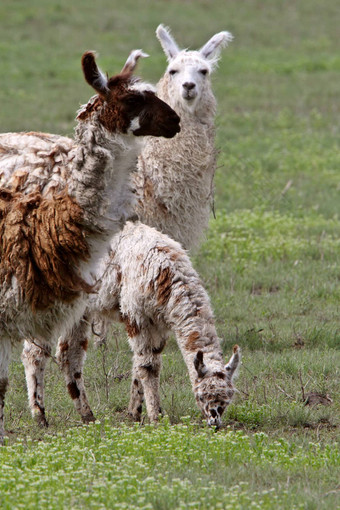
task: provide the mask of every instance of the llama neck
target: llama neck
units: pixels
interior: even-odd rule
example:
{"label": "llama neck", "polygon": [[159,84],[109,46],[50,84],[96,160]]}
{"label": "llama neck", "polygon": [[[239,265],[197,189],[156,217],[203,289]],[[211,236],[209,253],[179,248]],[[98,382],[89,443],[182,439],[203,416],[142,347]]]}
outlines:
{"label": "llama neck", "polygon": [[206,124],[198,123],[192,119],[183,121],[181,132],[172,140],[149,138],[139,158],[137,172],[133,174],[133,179],[137,192],[137,200],[136,211],[141,221],[168,235],[182,244],[185,249],[189,249],[198,244],[208,224],[213,202],[213,182],[216,166],[217,153],[214,142],[215,138],[214,124]]}
{"label": "llama neck", "polygon": [[131,213],[133,197],[129,184],[129,173],[134,170],[139,149],[139,143],[133,135],[129,136],[118,133],[111,133],[102,126],[98,120],[98,116],[93,115],[90,120],[84,122],[80,121],[76,128],[75,135],[76,146],[68,189],[69,193],[73,196],[84,211],[84,221],[100,231],[117,231]]}
{"label": "llama neck", "polygon": [[[199,349],[204,352],[204,362],[207,368],[213,371],[220,371],[224,369],[223,355],[217,334],[209,298],[198,277],[194,272],[186,273],[186,279],[172,285],[172,293],[166,307],[166,323],[174,332],[185,362],[188,368],[192,385],[197,376],[193,361]],[[183,283],[185,280],[190,289],[190,293],[188,298],[186,287]]]}

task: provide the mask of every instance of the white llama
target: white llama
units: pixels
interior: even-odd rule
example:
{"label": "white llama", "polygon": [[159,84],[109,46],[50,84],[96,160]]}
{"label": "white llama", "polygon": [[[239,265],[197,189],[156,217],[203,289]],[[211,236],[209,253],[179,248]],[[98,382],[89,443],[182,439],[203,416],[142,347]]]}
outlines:
{"label": "white llama", "polygon": [[[137,190],[138,203],[135,209],[142,221],[155,227],[181,242],[186,249],[197,245],[208,222],[212,197],[213,178],[216,166],[215,134],[214,121],[216,102],[212,92],[209,75],[215,69],[221,49],[233,38],[227,31],[215,35],[198,51],[180,50],[167,29],[160,25],[157,30],[157,35],[168,58],[169,65],[158,86],[159,96],[171,105],[181,116],[181,131],[172,141],[148,139],[139,159],[137,171],[133,175],[133,183]],[[148,294],[135,289],[135,295],[125,290],[134,286],[135,276],[124,270],[124,277],[127,282],[122,289],[119,279],[121,259],[127,256],[132,266],[140,267],[140,259],[144,257],[139,243],[135,250],[134,243],[144,235],[146,243],[149,236],[155,243],[168,244],[168,251],[174,242],[138,223],[124,227],[123,235],[113,241],[111,254],[103,280],[103,289],[111,285],[110,293],[106,291],[106,298],[93,304],[100,330],[105,334],[105,315],[112,317],[121,317],[120,308],[124,304],[124,317],[128,317],[127,331],[132,345],[136,345],[134,325],[138,323],[147,353],[159,334],[159,342],[165,343],[170,328],[174,332],[188,365],[190,377],[193,382],[193,366],[191,358],[186,356],[176,324],[167,320],[167,303],[158,303],[157,314],[153,304],[155,297],[154,284],[151,279]],[[94,419],[86,397],[82,371],[86,348],[87,322],[91,320],[90,309],[84,320],[59,346],[57,356],[66,379],[68,390],[84,423]],[[31,411],[43,423],[45,419],[38,407],[44,408],[43,379],[48,350],[26,343],[22,358],[25,365]],[[142,400],[142,382],[139,377],[138,358],[134,355],[133,382],[129,408],[134,418],[138,420],[140,403],[136,406],[136,390]],[[189,290],[185,299],[194,309],[196,292],[206,295],[196,274],[195,282],[188,280],[186,284]],[[162,265],[157,250],[145,248],[155,276],[162,273]],[[183,261],[178,268],[176,260],[172,260],[165,247],[162,251],[162,257],[167,258],[174,274],[182,274]],[[191,332],[199,338],[205,338],[204,332],[194,323]],[[185,257],[186,264],[184,273],[194,274],[189,259],[181,254],[181,262]],[[133,298],[141,303],[138,311],[132,301],[130,314],[127,303]],[[158,412],[147,404],[149,416],[153,419]],[[153,325],[149,325],[149,312],[152,308]],[[206,305],[213,320],[209,302],[206,297]],[[197,352],[201,349],[197,341]],[[215,340],[216,349],[221,350]],[[132,311],[136,309],[136,318]]]}
{"label": "white llama", "polygon": [[225,31],[216,34],[198,51],[180,50],[168,29],[160,25],[157,29],[156,33],[166,55],[169,63],[164,75],[157,85],[157,95],[170,105],[181,117],[181,133],[170,141],[148,139],[139,159],[137,172],[133,174],[133,183],[137,190],[138,203],[136,209],[140,221],[154,227],[182,244],[185,249],[190,249],[198,244],[208,223],[213,199],[213,182],[216,166],[216,158],[214,117],[216,112],[216,101],[211,88],[210,75],[216,67],[221,49],[232,40],[231,34]]}
{"label": "white llama", "polygon": [[46,342],[50,345],[81,319],[85,310],[89,292],[93,292],[98,272],[98,259],[108,251],[110,240],[122,227],[132,212],[133,196],[129,182],[129,175],[134,166],[140,147],[136,137],[144,135],[173,136],[179,131],[179,117],[168,105],[156,97],[149,85],[139,82],[132,74],[138,60],[143,54],[141,50],[135,50],[129,57],[120,74],[107,79],[96,65],[94,53],[88,52],[83,55],[82,64],[85,80],[98,92],[79,113],[74,141],[67,138],[40,133],[10,133],[0,135],[1,173],[0,208],[0,444],[4,436],[3,408],[8,381],[8,367],[12,345],[24,338]]}

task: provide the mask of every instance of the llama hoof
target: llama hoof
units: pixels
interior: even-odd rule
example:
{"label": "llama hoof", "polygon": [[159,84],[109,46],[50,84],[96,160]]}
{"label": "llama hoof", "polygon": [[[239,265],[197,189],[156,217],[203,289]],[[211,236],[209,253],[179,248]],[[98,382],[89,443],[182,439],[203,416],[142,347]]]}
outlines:
{"label": "llama hoof", "polygon": [[136,409],[138,410],[130,410],[128,411],[128,415],[131,420],[135,422],[141,422],[142,410],[142,406],[140,406]]}
{"label": "llama hoof", "polygon": [[41,428],[48,428],[49,426],[49,424],[46,418],[45,414],[37,414],[39,415],[35,415],[34,419],[35,419],[36,424]]}
{"label": "llama hoof", "polygon": [[95,422],[96,420],[96,419],[92,412],[87,414],[83,416],[82,417],[82,422],[87,425],[92,422]]}

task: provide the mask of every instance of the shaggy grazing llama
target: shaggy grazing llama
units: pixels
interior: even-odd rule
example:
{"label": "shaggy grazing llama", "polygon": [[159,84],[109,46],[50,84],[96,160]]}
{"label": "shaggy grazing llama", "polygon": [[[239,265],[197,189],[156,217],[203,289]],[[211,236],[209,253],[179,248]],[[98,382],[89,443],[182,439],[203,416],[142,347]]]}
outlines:
{"label": "shaggy grazing llama", "polygon": [[98,259],[108,251],[111,237],[120,230],[132,212],[133,195],[129,182],[129,175],[135,165],[139,147],[136,137],[144,135],[173,137],[179,130],[179,116],[165,103],[156,97],[149,85],[139,82],[132,74],[139,57],[143,56],[142,50],[135,50],[129,57],[120,74],[107,79],[96,66],[94,53],[88,52],[82,56],[82,66],[85,79],[98,92],[79,113],[74,141],[67,138],[40,133],[8,133],[0,136],[1,183],[0,198],[0,442],[3,442],[4,430],[3,415],[4,401],[8,380],[8,367],[12,344],[25,338],[52,343],[80,320],[85,310],[89,292],[93,291],[98,268]]}
{"label": "shaggy grazing llama", "polygon": [[209,425],[220,426],[222,413],[230,402],[234,393],[232,381],[235,371],[240,360],[240,352],[237,346],[226,370],[219,340],[216,331],[209,298],[197,274],[192,267],[189,258],[179,244],[149,226],[128,222],[122,232],[114,237],[111,247],[114,254],[102,261],[104,273],[98,294],[91,297],[90,310],[106,314],[108,318],[121,320],[125,325],[133,355],[133,369],[129,412],[136,421],[140,420],[144,394],[149,420],[157,421],[160,412],[159,379],[161,364],[161,355],[170,331],[174,333],[188,370],[197,403]]}
{"label": "shaggy grazing llama", "polygon": [[[85,423],[94,420],[86,395],[82,373],[87,344],[88,324],[94,311],[97,325],[105,337],[107,317],[124,321],[134,355],[133,375],[129,410],[134,419],[140,419],[144,390],[148,414],[151,420],[155,420],[159,412],[159,395],[158,391],[161,350],[164,346],[170,330],[174,332],[188,367],[195,393],[197,373],[193,361],[200,350],[205,353],[206,329],[210,331],[211,342],[207,348],[211,356],[215,356],[219,367],[218,375],[225,374],[225,380],[217,375],[208,378],[212,391],[197,401],[199,406],[214,410],[215,394],[219,396],[219,388],[223,387],[220,411],[230,402],[232,372],[226,373],[223,368],[219,344],[213,322],[209,300],[188,258],[178,244],[153,229],[137,223],[133,225],[127,224],[122,233],[113,240],[110,258],[103,261],[103,283],[98,295],[91,302],[91,307],[81,324],[62,340],[58,348],[57,357],[75,406]],[[211,88],[209,76],[216,66],[220,51],[233,37],[226,31],[215,35],[198,51],[180,51],[167,29],[159,25],[157,35],[169,60],[169,66],[159,84],[158,90],[160,97],[170,103],[183,119],[180,132],[172,141],[147,139],[133,179],[138,198],[137,212],[141,220],[165,232],[188,248],[197,244],[208,221],[212,194],[212,183],[216,165],[216,153],[214,145],[214,119],[216,104]],[[43,379],[48,351],[26,342],[23,356],[28,384],[30,406],[33,414],[42,422],[46,419],[39,411],[39,405],[43,408]],[[176,312],[169,316],[169,302],[177,304]],[[190,349],[186,349],[186,338],[196,338]],[[210,358],[204,353],[204,362],[209,368]],[[201,306],[207,315],[199,316],[197,311]],[[238,363],[240,356],[237,350],[233,363]],[[215,371],[211,366],[206,374],[207,378]],[[212,418],[207,410],[204,415],[210,423]],[[178,293],[176,289],[182,286],[187,291]],[[185,321],[186,334],[180,332]],[[191,310],[186,320],[185,315],[187,309]],[[198,295],[201,305],[197,305]]]}

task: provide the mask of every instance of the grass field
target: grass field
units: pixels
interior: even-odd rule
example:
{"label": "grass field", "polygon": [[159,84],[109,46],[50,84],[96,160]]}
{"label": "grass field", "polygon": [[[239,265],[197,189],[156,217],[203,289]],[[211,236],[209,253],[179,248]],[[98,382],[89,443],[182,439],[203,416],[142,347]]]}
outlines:
{"label": "grass field", "polygon": [[[42,508],[249,509],[340,509],[339,463],[340,285],[340,111],[340,42],[338,36],[339,7],[337,0],[269,0],[125,1],[123,5],[115,0],[80,1],[2,0],[0,7],[0,131],[39,130],[72,135],[75,112],[92,94],[80,71],[80,55],[89,48],[99,51],[99,65],[110,73],[119,70],[131,49],[140,47],[152,56],[141,63],[141,75],[156,82],[165,68],[165,58],[153,32],[160,22],[169,25],[181,46],[199,48],[214,33],[227,28],[236,38],[224,52],[212,84],[218,100],[217,143],[220,151],[215,200],[216,218],[212,218],[205,242],[192,259],[210,294],[224,351],[228,355],[234,342],[243,348],[243,364],[237,384],[239,392],[224,419],[224,427],[216,434],[206,429],[196,408],[185,367],[174,339],[170,341],[164,354],[161,395],[167,417],[159,427],[130,425],[126,413],[129,394],[131,355],[121,326],[113,324],[109,344],[97,350],[90,346],[85,373],[91,404],[101,423],[86,428],[81,426],[56,365],[51,361],[46,382],[46,403],[50,426],[48,433],[35,428],[27,408],[24,377],[19,348],[13,355],[6,409],[8,444],[0,452],[0,508]],[[312,392],[327,396],[326,405],[306,406],[303,398]]]}

